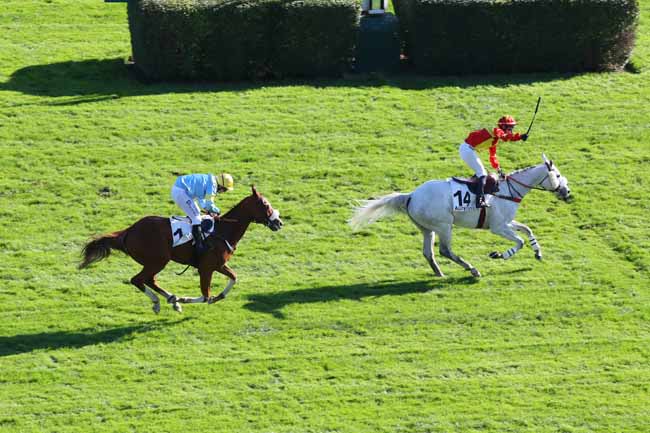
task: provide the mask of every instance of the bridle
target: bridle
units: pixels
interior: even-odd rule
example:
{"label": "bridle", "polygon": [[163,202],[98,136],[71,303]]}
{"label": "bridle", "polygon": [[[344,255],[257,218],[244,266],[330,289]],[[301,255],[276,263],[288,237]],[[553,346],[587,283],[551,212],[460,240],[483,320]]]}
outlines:
{"label": "bridle", "polygon": [[[521,201],[525,194],[523,194],[514,187],[513,182],[522,186],[529,189],[535,189],[545,191],[553,192],[557,192],[561,187],[561,183],[558,182],[558,186],[554,190],[547,189],[541,186],[546,179],[550,179],[551,168],[547,166],[548,168],[547,173],[540,181],[533,185],[530,185],[522,182],[509,175],[505,177],[510,195],[511,196],[494,195],[497,197],[508,200],[517,202],[521,202]],[[516,197],[514,193],[516,193]]]}
{"label": "bridle", "polygon": [[[270,209],[272,209],[272,210],[271,214],[267,216],[265,221],[261,223],[272,230],[273,226],[279,221],[279,212],[277,209],[273,209],[269,204]],[[281,223],[280,226],[282,225]]]}
{"label": "bridle", "polygon": [[[237,246],[232,244],[229,240],[220,233],[216,233],[212,235],[214,239],[222,241],[225,245],[227,249],[230,253],[233,253]],[[264,221],[259,221],[253,220],[254,222],[262,224],[270,228],[274,220],[273,216],[275,215],[277,220],[279,216],[279,212],[271,207],[268,203],[267,204],[272,210],[271,215],[267,216]],[[219,218],[220,223],[221,222],[237,223],[240,221],[238,219],[230,218]]]}

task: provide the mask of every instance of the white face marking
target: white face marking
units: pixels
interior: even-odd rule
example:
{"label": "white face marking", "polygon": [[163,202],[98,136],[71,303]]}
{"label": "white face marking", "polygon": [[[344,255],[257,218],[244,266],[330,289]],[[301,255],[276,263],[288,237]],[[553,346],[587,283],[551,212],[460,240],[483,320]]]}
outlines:
{"label": "white face marking", "polygon": [[551,189],[554,190],[558,188],[559,186],[559,175],[555,168],[552,168],[549,172],[549,180],[551,185]]}
{"label": "white face marking", "polygon": [[274,209],[270,217],[269,218],[270,221],[274,221],[278,219],[280,214],[278,210],[276,209]]}
{"label": "white face marking", "polygon": [[559,185],[557,193],[558,196],[563,199],[566,200],[569,198],[570,194],[570,190],[568,186],[568,181],[565,176],[560,176],[559,179]]}

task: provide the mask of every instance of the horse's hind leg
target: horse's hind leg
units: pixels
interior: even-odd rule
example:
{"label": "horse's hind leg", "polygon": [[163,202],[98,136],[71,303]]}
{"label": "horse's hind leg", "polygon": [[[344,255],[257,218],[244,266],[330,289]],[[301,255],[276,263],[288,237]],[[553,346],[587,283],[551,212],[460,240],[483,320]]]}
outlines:
{"label": "horse's hind leg", "polygon": [[437,232],[440,240],[440,244],[439,251],[443,256],[448,258],[471,272],[472,276],[477,277],[481,276],[480,272],[473,266],[468,262],[467,262],[459,256],[455,255],[451,249],[452,231],[452,226],[450,225],[444,229]]}
{"label": "horse's hind leg", "polygon": [[435,241],[435,232],[433,232],[421,227],[419,227],[422,232],[423,236],[423,254],[436,276],[445,277],[435,259],[434,251],[433,249]]}
{"label": "horse's hind leg", "polygon": [[537,240],[532,231],[528,226],[517,221],[511,221],[511,226],[515,229],[522,232],[526,233],[528,237],[530,244],[532,248],[535,252],[535,258],[541,261],[542,257],[541,246],[539,245]]}
{"label": "horse's hind leg", "polygon": [[150,298],[153,304],[152,308],[154,313],[158,314],[160,310],[160,304],[158,296],[155,294],[145,286],[145,281],[151,278],[151,274],[145,266],[142,271],[131,278],[130,282]]}
{"label": "horse's hind leg", "polygon": [[178,312],[182,312],[182,308],[179,303],[177,296],[168,292],[158,285],[156,279],[156,275],[153,275],[151,278],[145,281],[145,284],[149,287],[153,289],[164,297],[167,301],[167,303],[172,304],[174,310]]}
{"label": "horse's hind leg", "polygon": [[136,275],[131,279],[131,283],[148,296],[152,300],[153,304],[152,308],[154,313],[158,314],[160,310],[160,305],[158,296],[146,287],[145,285],[147,285],[155,290],[162,295],[169,301],[169,296],[173,296],[156,285],[155,280],[155,275],[163,269],[169,261],[167,260],[162,260],[155,263],[149,263],[145,264],[141,272]]}

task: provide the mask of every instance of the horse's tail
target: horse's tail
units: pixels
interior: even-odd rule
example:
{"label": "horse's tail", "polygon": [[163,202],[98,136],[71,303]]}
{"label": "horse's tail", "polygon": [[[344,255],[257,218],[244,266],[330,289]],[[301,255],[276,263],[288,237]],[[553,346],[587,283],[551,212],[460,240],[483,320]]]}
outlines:
{"label": "horse's tail", "polygon": [[355,231],[373,223],[383,217],[392,215],[399,212],[406,212],[406,206],[411,194],[397,193],[392,193],[376,199],[361,201],[359,206],[355,207],[354,214],[348,223]]}
{"label": "horse's tail", "polygon": [[83,261],[78,265],[79,269],[85,268],[91,264],[106,258],[110,255],[111,249],[117,249],[124,252],[123,234],[127,231],[123,230],[96,237],[85,245],[82,250]]}

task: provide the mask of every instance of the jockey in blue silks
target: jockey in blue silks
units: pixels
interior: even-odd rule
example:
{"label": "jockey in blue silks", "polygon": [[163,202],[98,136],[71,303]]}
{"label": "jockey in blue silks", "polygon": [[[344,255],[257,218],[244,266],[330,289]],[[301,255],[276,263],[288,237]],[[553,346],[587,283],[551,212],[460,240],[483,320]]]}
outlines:
{"label": "jockey in blue silks", "polygon": [[214,196],[219,193],[233,190],[234,184],[233,177],[227,173],[222,173],[215,176],[211,174],[190,174],[178,177],[175,182],[171,190],[171,196],[174,201],[187,215],[191,219],[192,229],[192,234],[195,241],[195,246],[198,258],[206,248],[203,235],[201,228],[201,208],[211,214],[220,214],[220,209],[214,204]]}

